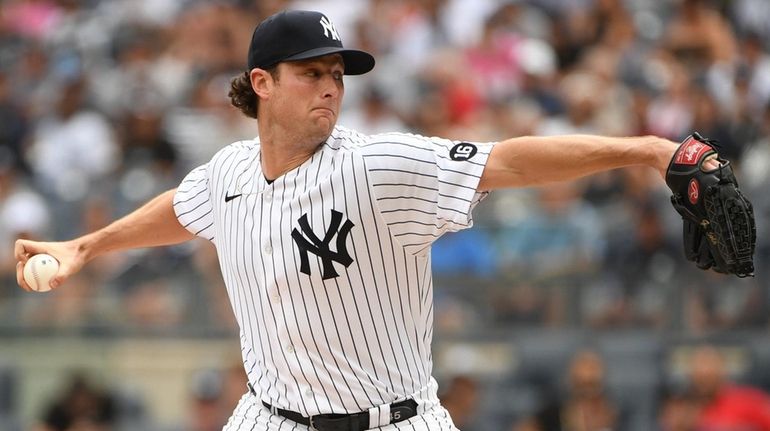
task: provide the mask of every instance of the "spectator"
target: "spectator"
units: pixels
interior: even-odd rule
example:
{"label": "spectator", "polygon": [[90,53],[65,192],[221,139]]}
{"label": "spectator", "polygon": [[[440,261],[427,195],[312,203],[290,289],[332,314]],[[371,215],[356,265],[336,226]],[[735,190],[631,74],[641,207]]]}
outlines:
{"label": "spectator", "polygon": [[343,113],[341,121],[349,127],[370,134],[374,134],[396,130],[402,130],[406,127],[389,104],[388,97],[383,90],[374,86],[372,86],[364,90],[363,98],[359,107],[354,111],[348,110]]}
{"label": "spectator", "polygon": [[226,92],[227,83],[223,76],[210,74],[195,82],[187,101],[183,106],[174,107],[164,118],[164,133],[178,155],[181,166],[196,166],[214,154],[219,148],[216,143],[221,142],[232,142],[250,137],[257,134],[237,111],[228,106],[226,101],[221,95]]}
{"label": "spectator", "polygon": [[62,13],[62,9],[56,2],[43,0],[34,0],[30,1],[11,1],[4,5],[5,12],[2,17],[7,23],[11,30],[29,38],[42,39],[49,35],[52,30],[61,19]]}
{"label": "spectator", "polygon": [[[706,67],[716,64],[730,64],[735,60],[735,56],[737,43],[727,21],[716,11],[710,7],[708,0],[681,0],[673,18],[669,23],[664,41],[666,47],[672,51],[674,55],[692,65],[694,69]],[[701,31],[708,28],[710,31]]]}
{"label": "spectator", "polygon": [[664,396],[661,405],[658,416],[658,431],[696,431],[698,412],[697,405],[691,397],[685,394],[672,393]]}
{"label": "spectator", "polygon": [[661,55],[650,60],[658,65],[657,66],[664,77],[662,92],[649,105],[646,117],[646,123],[652,133],[674,139],[678,139],[688,134],[692,126],[694,111],[693,91],[691,77],[681,63],[661,52]]}
{"label": "spectator", "polygon": [[566,393],[550,401],[538,412],[534,416],[523,419],[515,429],[523,431],[600,431],[616,429],[625,429],[620,412],[615,404],[606,393],[604,385],[605,371],[604,360],[595,351],[585,350],[579,352],[573,357],[568,369]]}
{"label": "spectator", "polygon": [[763,40],[756,33],[749,33],[741,42],[741,52],[742,52],[740,72],[746,76],[742,79],[746,80],[748,102],[750,109],[754,112],[761,112],[764,107],[770,102],[770,55],[766,51]]}
{"label": "spectator", "polygon": [[119,134],[122,151],[122,163],[119,175],[118,185],[120,193],[116,194],[115,205],[119,213],[124,213],[135,206],[147,201],[159,191],[172,187],[179,173],[178,151],[169,141],[163,129],[163,116],[150,112],[145,113],[131,113],[121,118]]}
{"label": "spectator", "polygon": [[477,230],[470,234],[463,232],[455,232],[437,241],[431,256],[434,270],[447,277],[468,277],[482,279],[494,278],[496,269],[496,260],[495,251],[488,246],[492,239],[489,233],[482,230]]}
{"label": "spectator", "polygon": [[[743,182],[747,186],[746,192],[753,201],[757,220],[758,238],[766,237],[767,227],[770,220],[770,196],[765,192],[770,184],[770,145],[770,102],[763,110],[759,136],[756,140],[748,144],[741,160],[741,172],[745,178]],[[770,258],[770,245],[760,240],[758,245],[757,258],[760,263],[757,267],[761,272],[766,273],[763,269],[768,267],[767,263]],[[767,286],[762,291],[767,292]]]}
{"label": "spectator", "polygon": [[44,190],[56,198],[65,201],[74,201],[82,199],[88,194],[89,187],[104,179],[118,164],[118,149],[113,129],[104,116],[98,112],[90,110],[87,106],[87,81],[83,76],[66,84],[55,105],[55,112],[40,121],[35,130],[29,156],[29,161],[36,176]]}
{"label": "spectator", "polygon": [[59,94],[61,86],[60,78],[55,74],[53,69],[51,55],[41,44],[27,40],[23,42],[23,48],[9,57],[7,64],[10,96],[12,100],[19,104],[19,113],[25,116],[29,122],[29,130],[28,134],[34,131],[34,126],[45,116],[50,114],[55,105],[52,102],[52,95]]}
{"label": "spectator", "polygon": [[24,296],[10,287],[15,279],[16,270],[11,245],[17,238],[41,238],[50,232],[51,224],[51,219],[48,205],[37,191],[28,185],[15,166],[12,150],[4,146],[0,146],[0,281],[3,286],[0,290],[0,323],[18,322],[19,314],[19,299]]}
{"label": "spectator", "polygon": [[718,105],[718,101],[708,92],[700,90],[695,90],[693,96],[694,99],[692,129],[696,130],[704,136],[717,140],[719,144],[720,155],[730,160],[737,160],[746,142],[734,142],[732,139],[731,131],[725,115]]}
{"label": "spectator", "polygon": [[534,281],[518,280],[511,285],[505,284],[491,293],[490,308],[494,311],[497,321],[509,326],[524,327],[555,326],[563,322],[563,297],[557,293],[557,289],[553,286],[538,284]]}
{"label": "spectator", "polygon": [[519,93],[523,84],[523,73],[519,51],[524,38],[508,28],[504,13],[505,9],[501,9],[492,15],[485,23],[483,33],[479,43],[468,48],[466,52],[467,62],[472,72],[468,73],[476,82],[480,96],[489,102],[509,99]]}
{"label": "spectator", "polygon": [[619,232],[613,237],[608,248],[604,266],[620,290],[615,297],[617,301],[611,302],[600,308],[594,304],[593,309],[599,309],[588,315],[591,324],[598,327],[611,328],[619,326],[650,327],[660,328],[667,324],[678,323],[672,321],[674,317],[667,313],[666,304],[677,298],[676,289],[670,288],[677,284],[677,268],[683,264],[681,245],[667,236],[660,210],[650,203],[646,202],[631,206],[633,232]]}
{"label": "spectator", "polygon": [[689,360],[689,387],[700,409],[698,416],[696,429],[712,431],[728,431],[743,430],[766,431],[770,430],[770,396],[761,390],[748,386],[739,385],[730,381],[726,368],[725,359],[719,350],[713,346],[706,345],[696,348]]}
{"label": "spectator", "polygon": [[[28,134],[28,122],[23,110],[23,106],[13,101],[10,78],[7,74],[0,70],[0,147],[4,154],[0,157],[7,158],[23,173],[28,172],[28,168],[24,159],[22,148]],[[9,162],[5,160],[1,163],[6,164]]]}
{"label": "spectator", "polygon": [[735,18],[736,30],[745,34],[750,32],[760,35],[761,39],[766,40],[770,37],[770,4],[763,0],[736,0],[729,3],[731,15]]}
{"label": "spectator", "polygon": [[162,50],[168,43],[162,32],[158,29],[134,25],[116,28],[112,49],[115,61],[90,73],[94,78],[92,84],[96,103],[101,110],[114,118],[129,113],[137,115],[146,115],[166,109],[181,98],[180,94],[189,83],[189,69],[177,66],[174,71],[175,79],[171,82],[164,77],[165,67],[174,67],[161,59]]}
{"label": "spectator", "polygon": [[[556,183],[539,188],[536,193],[536,200],[529,208],[533,215],[511,226],[504,226],[498,237],[500,254],[498,258],[501,270],[510,273],[523,273],[541,277],[561,277],[589,272],[598,263],[603,251],[604,241],[594,208],[580,199],[580,186],[576,183]],[[501,221],[505,219],[501,213]]]}
{"label": "spectator", "polygon": [[[669,23],[663,42],[666,48],[684,64],[695,79],[702,80],[713,97],[721,103],[726,105],[732,102],[732,85],[737,59],[737,42],[727,20],[719,13],[711,7],[708,0],[681,0],[677,12]],[[708,27],[709,31],[701,31]]]}
{"label": "spectator", "polygon": [[767,290],[760,285],[756,280],[751,278],[743,279],[728,277],[714,273],[688,271],[688,275],[679,286],[683,291],[685,296],[684,311],[685,327],[689,333],[700,334],[716,330],[737,330],[741,328],[764,327],[767,323]]}
{"label": "spectator", "polygon": [[223,372],[223,379],[222,400],[226,411],[231,411],[237,404],[240,399],[244,394],[244,387],[246,387],[248,381],[240,357],[232,357],[225,361],[226,366]]}
{"label": "spectator", "polygon": [[476,424],[479,407],[479,393],[480,389],[477,381],[469,376],[459,375],[450,379],[440,399],[442,404],[450,414],[455,425],[460,429],[473,430],[479,428]]}
{"label": "spectator", "polygon": [[231,406],[223,406],[223,387],[224,383],[222,374],[218,370],[207,369],[195,372],[191,380],[189,399],[189,410],[185,418],[185,423],[179,427],[179,431],[221,431],[227,420]]}
{"label": "spectator", "polygon": [[114,397],[106,390],[94,384],[84,375],[78,373],[71,375],[66,387],[59,393],[44,411],[41,422],[40,431],[110,431],[114,425],[116,420],[116,407]]}

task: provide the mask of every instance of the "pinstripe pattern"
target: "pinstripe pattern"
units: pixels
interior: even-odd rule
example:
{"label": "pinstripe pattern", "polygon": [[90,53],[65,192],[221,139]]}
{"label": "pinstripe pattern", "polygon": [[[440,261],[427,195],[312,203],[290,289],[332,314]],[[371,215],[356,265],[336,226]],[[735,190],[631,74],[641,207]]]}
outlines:
{"label": "pinstripe pattern", "polygon": [[[407,134],[362,135],[338,126],[328,141],[306,162],[268,185],[261,170],[259,141],[240,141],[221,150],[210,162],[191,171],[179,186],[173,203],[179,220],[190,232],[213,241],[217,248],[221,269],[240,331],[244,367],[261,400],[307,416],[324,413],[353,413],[413,396],[423,406],[437,404],[430,349],[433,313],[429,246],[444,233],[472,226],[471,211],[484,195],[475,191],[492,145],[477,144],[478,154],[469,161],[453,161],[449,155],[456,142]],[[289,429],[254,403],[241,403],[226,429]],[[329,254],[345,249],[353,261],[329,260],[337,276],[324,279],[322,251],[307,252],[307,244],[317,247],[326,236]],[[351,223],[347,238],[340,231],[325,232],[332,223],[332,210],[342,214],[342,222]],[[440,423],[442,409],[438,408],[423,420]],[[303,231],[299,219],[305,216],[312,232]],[[401,423],[397,429],[421,429],[417,418],[412,428]],[[301,246],[291,231],[296,230],[307,243]],[[448,418],[445,425],[431,429],[454,429]],[[301,271],[303,258],[309,273]]]}

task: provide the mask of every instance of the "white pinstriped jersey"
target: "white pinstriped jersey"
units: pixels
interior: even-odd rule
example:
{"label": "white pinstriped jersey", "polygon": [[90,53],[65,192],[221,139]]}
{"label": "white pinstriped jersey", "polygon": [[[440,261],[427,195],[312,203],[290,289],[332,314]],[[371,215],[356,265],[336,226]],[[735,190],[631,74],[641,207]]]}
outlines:
{"label": "white pinstriped jersey", "polygon": [[467,143],[396,133],[367,136],[337,125],[329,139],[303,164],[268,184],[261,170],[259,141],[241,141],[223,148],[206,164],[191,171],[179,185],[173,204],[180,223],[198,236],[211,240],[216,246],[222,273],[240,330],[243,359],[248,378],[262,400],[280,408],[296,411],[306,416],[325,413],[353,413],[413,396],[420,403],[435,402],[435,381],[431,378],[432,300],[430,246],[442,233],[472,226],[471,211],[484,195],[475,191],[492,145]]}

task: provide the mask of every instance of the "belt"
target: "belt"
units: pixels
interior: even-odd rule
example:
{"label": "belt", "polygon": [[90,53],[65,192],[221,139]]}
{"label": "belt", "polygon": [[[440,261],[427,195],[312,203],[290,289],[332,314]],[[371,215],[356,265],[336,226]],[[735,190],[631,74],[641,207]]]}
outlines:
{"label": "belt", "polygon": [[[412,399],[402,401],[374,408],[363,412],[348,414],[322,414],[306,417],[300,413],[275,407],[263,401],[262,404],[273,413],[300,424],[307,426],[312,430],[321,431],[363,431],[406,420],[417,414],[417,402]],[[381,423],[378,418],[382,415],[383,411],[387,413],[389,409],[389,417],[387,422]],[[252,394],[256,393],[249,383],[249,388]],[[369,421],[373,414],[376,421]]]}

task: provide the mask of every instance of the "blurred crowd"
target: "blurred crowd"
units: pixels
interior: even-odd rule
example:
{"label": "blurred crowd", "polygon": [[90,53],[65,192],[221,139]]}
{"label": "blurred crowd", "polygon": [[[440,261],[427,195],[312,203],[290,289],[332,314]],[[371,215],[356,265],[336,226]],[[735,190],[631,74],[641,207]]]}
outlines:
{"label": "blurred crowd", "polygon": [[[624,169],[565,184],[495,193],[475,211],[476,228],[443,238],[433,250],[439,297],[439,321],[451,332],[460,312],[468,327],[501,324],[620,326],[676,329],[695,332],[766,325],[769,306],[763,268],[769,249],[763,234],[770,201],[764,190],[770,180],[770,50],[770,4],[759,0],[714,1],[576,0],[566,1],[434,0],[304,1],[80,0],[8,0],[0,6],[0,238],[0,324],[108,330],[187,327],[231,330],[233,322],[210,245],[199,243],[159,250],[145,250],[101,258],[54,295],[32,298],[14,287],[13,239],[20,237],[63,239],[91,231],[132,210],[162,190],[174,187],[184,174],[230,142],[255,136],[257,126],[230,106],[226,94],[230,79],[244,70],[244,55],[254,23],[275,11],[291,7],[314,7],[332,16],[347,45],[368,50],[378,58],[374,73],[348,79],[341,124],[366,132],[405,131],[465,140],[492,141],[525,134],[590,133],[616,135],[656,134],[678,141],[694,130],[721,142],[721,152],[730,159],[756,209],[759,237],[756,280],[737,280],[698,272],[683,262],[678,217],[667,202],[667,191],[655,172],[646,168]],[[489,294],[468,296],[468,283],[489,290]]]}
{"label": "blurred crowd", "polygon": [[[763,386],[751,377],[764,366],[760,363],[753,364],[740,345],[697,343],[679,346],[667,353],[667,365],[661,368],[659,380],[633,385],[624,384],[612,371],[613,365],[598,348],[585,346],[574,351],[564,358],[563,370],[547,376],[521,372],[514,373],[505,383],[491,383],[471,374],[455,374],[442,379],[439,394],[442,404],[450,413],[456,426],[465,431],[770,431],[770,397],[766,379]],[[201,369],[191,373],[185,394],[186,414],[174,422],[161,424],[154,420],[152,408],[141,396],[120,390],[119,386],[107,384],[82,371],[74,372],[63,381],[59,388],[47,395],[38,419],[28,427],[0,421],[6,431],[66,431],[219,431],[226,422],[233,407],[243,394],[246,378],[239,360],[222,369]]]}
{"label": "blurred crowd", "polygon": [[84,370],[74,371],[63,380],[59,388],[47,396],[38,419],[26,427],[10,424],[4,426],[3,430],[59,431],[220,431],[244,392],[246,377],[240,359],[221,369],[209,368],[196,370],[189,376],[184,403],[187,407],[185,415],[173,423],[159,424],[154,416],[151,405],[140,395],[119,389],[117,385],[106,384]]}
{"label": "blurred crowd", "polygon": [[[475,228],[443,237],[434,248],[436,337],[480,333],[492,328],[583,328],[600,331],[620,328],[697,335],[766,329],[770,321],[767,226],[770,221],[770,25],[770,2],[763,0],[215,0],[3,0],[0,9],[0,329],[16,334],[50,331],[90,334],[232,334],[236,329],[213,248],[202,241],[156,250],[141,250],[100,257],[58,291],[45,295],[27,294],[15,286],[14,238],[65,239],[91,231],[125,214],[163,190],[176,186],[184,174],[228,143],[256,136],[256,124],[231,107],[226,96],[230,79],[244,71],[246,51],[254,24],[284,7],[320,9],[333,20],[346,45],[374,53],[378,65],[368,76],[348,77],[340,124],[365,132],[402,131],[473,141],[495,141],[515,136],[578,133],[621,135],[655,134],[679,141],[695,130],[720,141],[720,152],[732,162],[743,188],[755,206],[758,233],[757,278],[740,280],[700,271],[683,259],[680,220],[668,202],[668,191],[656,172],[642,167],[609,172],[571,183],[493,193],[474,212]],[[676,417],[689,408],[689,399],[678,393],[666,398],[665,417]],[[620,414],[599,405],[596,421],[614,421]],[[556,429],[537,425],[535,418],[516,425],[515,430]],[[689,429],[667,424],[664,429]]]}
{"label": "blurred crowd", "polygon": [[463,375],[455,376],[448,383],[441,401],[452,414],[457,426],[464,430],[540,431],[591,431],[614,430],[691,431],[717,430],[722,431],[753,430],[770,430],[770,396],[763,389],[740,381],[741,372],[735,372],[733,353],[729,347],[701,344],[687,347],[683,353],[684,364],[679,377],[672,371],[664,380],[652,404],[650,418],[639,420],[638,412],[645,403],[645,395],[637,391],[633,397],[622,397],[611,385],[606,361],[598,351],[593,349],[582,349],[575,352],[566,365],[564,373],[539,388],[539,401],[534,408],[508,422],[489,423],[482,406],[485,401],[478,381]]}

